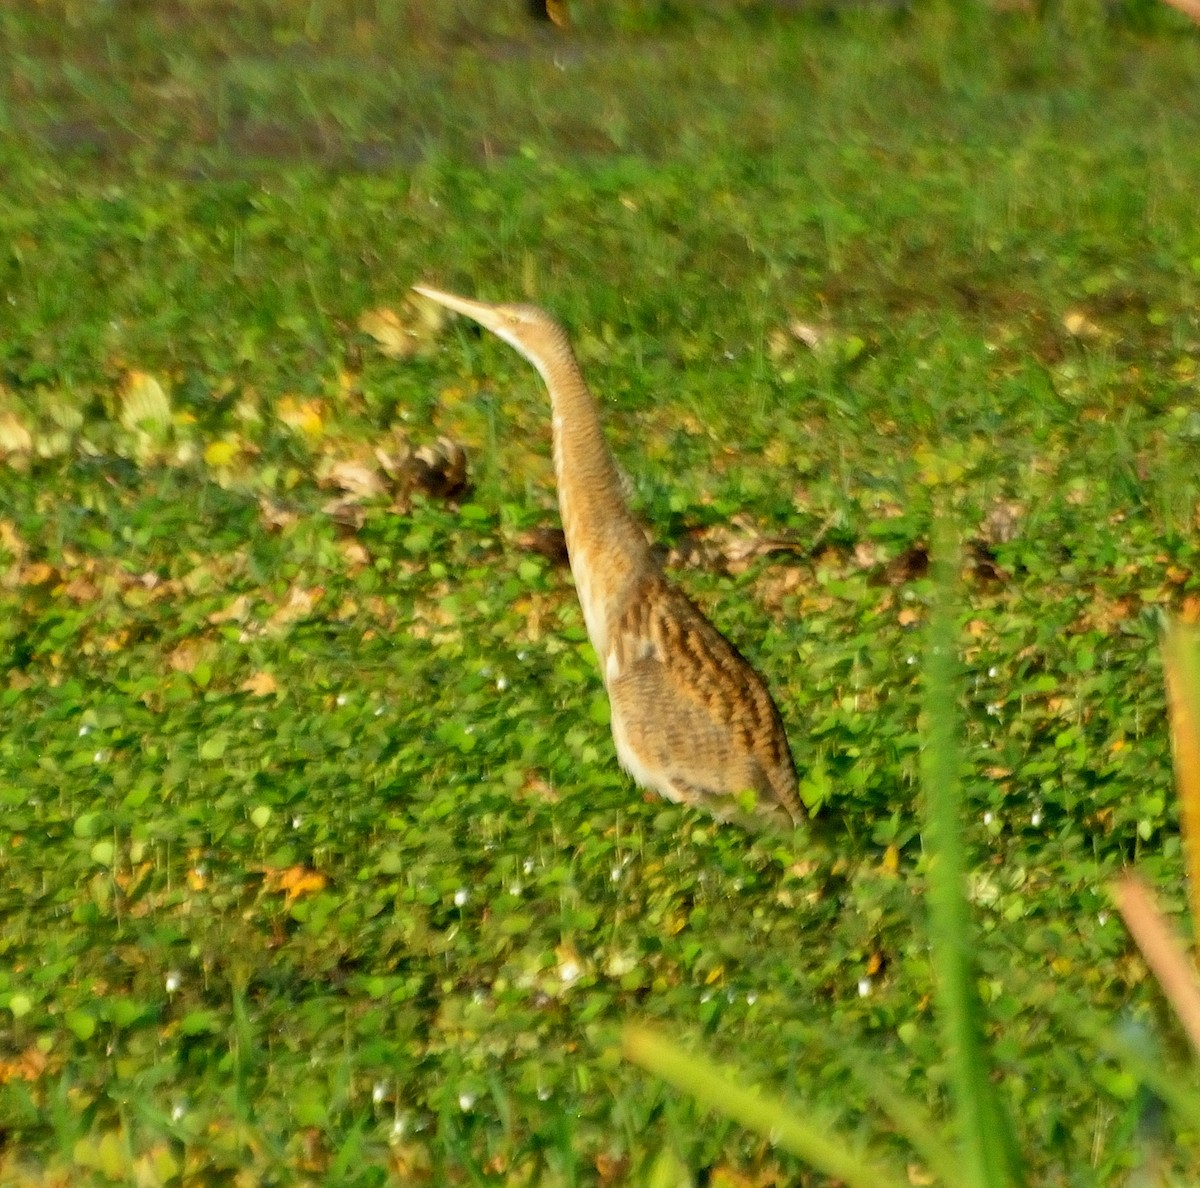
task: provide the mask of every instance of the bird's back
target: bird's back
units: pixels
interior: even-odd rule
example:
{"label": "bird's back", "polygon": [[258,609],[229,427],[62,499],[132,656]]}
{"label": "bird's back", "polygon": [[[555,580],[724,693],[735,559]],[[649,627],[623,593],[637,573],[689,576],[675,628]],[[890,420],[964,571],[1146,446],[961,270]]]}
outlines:
{"label": "bird's back", "polygon": [[805,815],[797,794],[795,772],[782,721],[762,678],[677,586],[654,567],[647,567],[609,618],[608,653],[601,659],[612,708],[612,723],[619,759],[636,780],[674,801],[694,804],[720,816],[737,811],[739,793],[754,793],[761,811],[781,811],[795,823]]}

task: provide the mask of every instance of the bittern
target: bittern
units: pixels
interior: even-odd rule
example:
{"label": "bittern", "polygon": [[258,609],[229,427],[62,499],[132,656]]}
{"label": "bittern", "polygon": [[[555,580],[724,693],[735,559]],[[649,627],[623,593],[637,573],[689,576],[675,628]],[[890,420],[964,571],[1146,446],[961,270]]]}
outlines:
{"label": "bittern", "polygon": [[549,392],[552,416],[553,455],[559,505],[570,565],[589,638],[598,657],[611,708],[611,728],[619,763],[639,785],[675,802],[697,806],[722,819],[744,816],[746,807],[794,825],[806,816],[798,795],[794,765],[781,717],[761,676],[664,573],[627,502],[619,472],[603,436],[597,405],[585,382],[565,330],[543,309],[523,304],[488,304],[417,284],[417,293],[477,322],[514,348],[537,369]]}

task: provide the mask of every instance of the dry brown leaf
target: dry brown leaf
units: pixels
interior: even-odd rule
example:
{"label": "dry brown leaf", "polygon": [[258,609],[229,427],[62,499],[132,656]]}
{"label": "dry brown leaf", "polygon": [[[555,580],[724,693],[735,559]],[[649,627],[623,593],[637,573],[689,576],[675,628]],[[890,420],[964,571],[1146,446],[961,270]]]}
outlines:
{"label": "dry brown leaf", "polygon": [[255,696],[262,697],[278,693],[279,687],[275,677],[267,671],[259,671],[247,678],[239,687],[240,691],[250,693]]}
{"label": "dry brown leaf", "polygon": [[294,623],[309,616],[324,593],[324,587],[306,588],[294,585],[289,591],[287,601],[275,611],[268,621],[267,626],[269,630],[281,630]]}
{"label": "dry brown leaf", "polygon": [[46,562],[34,562],[24,567],[21,572],[21,585],[38,586],[47,584],[57,579],[57,570]]}
{"label": "dry brown leaf", "polygon": [[12,411],[0,411],[0,457],[11,455],[22,455],[32,452],[33,446],[32,434],[20,421]]}
{"label": "dry brown leaf", "polygon": [[199,639],[187,639],[178,644],[167,657],[170,666],[174,671],[190,674],[194,671],[198,664],[207,659],[214,653],[215,647],[210,641]]}
{"label": "dry brown leaf", "polygon": [[258,501],[260,521],[266,529],[273,531],[280,531],[289,527],[299,521],[299,514],[263,496]]}
{"label": "dry brown leaf", "polygon": [[48,1057],[35,1045],[31,1045],[14,1058],[0,1061],[0,1084],[18,1080],[28,1082],[34,1082],[41,1078],[49,1063]]}
{"label": "dry brown leaf", "polygon": [[341,459],[323,464],[318,470],[318,481],[321,486],[338,488],[353,497],[363,499],[377,497],[386,491],[378,470],[362,461],[354,459]]}
{"label": "dry brown leaf", "polygon": [[240,594],[223,610],[213,612],[207,616],[207,621],[211,624],[217,625],[227,622],[245,623],[250,616],[250,599],[248,595]]}
{"label": "dry brown leaf", "polygon": [[1103,331],[1096,323],[1090,320],[1086,314],[1078,310],[1071,310],[1064,314],[1062,322],[1064,328],[1071,336],[1084,340],[1094,340],[1102,337]]}

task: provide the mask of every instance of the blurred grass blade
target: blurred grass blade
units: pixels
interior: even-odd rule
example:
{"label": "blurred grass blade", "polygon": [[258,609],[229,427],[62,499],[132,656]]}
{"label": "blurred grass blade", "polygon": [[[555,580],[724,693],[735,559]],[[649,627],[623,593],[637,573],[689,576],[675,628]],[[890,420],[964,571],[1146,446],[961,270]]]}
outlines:
{"label": "blurred grass blade", "polygon": [[1181,1122],[1194,1131],[1200,1132],[1200,1095],[1195,1086],[1186,1085],[1184,1070],[1166,1065],[1158,1055],[1152,1057],[1130,1039],[1076,1010],[1061,1010],[1047,1003],[1059,1024],[1073,1031],[1087,1044],[1117,1061],[1170,1109]]}
{"label": "blurred grass blade", "polygon": [[622,1047],[626,1058],[692,1096],[700,1104],[717,1111],[766,1137],[770,1142],[798,1156],[819,1171],[846,1184],[850,1188],[880,1188],[903,1184],[903,1180],[853,1154],[850,1140],[823,1127],[812,1125],[778,1102],[764,1098],[758,1090],[739,1085],[711,1061],[684,1053],[678,1046],[652,1030],[631,1024],[624,1029]]}
{"label": "blurred grass blade", "polygon": [[1188,878],[1189,903],[1194,924],[1200,930],[1200,634],[1195,627],[1175,623],[1168,628],[1164,641],[1163,655],[1168,697],[1173,755]]}
{"label": "blurred grass blade", "polygon": [[1134,873],[1128,872],[1114,885],[1114,897],[1127,927],[1183,1027],[1194,1049],[1200,1055],[1200,990],[1194,966],[1189,962],[1183,945],[1159,909],[1149,888]]}
{"label": "blurred grass blade", "polygon": [[960,1177],[959,1159],[943,1140],[932,1117],[917,1102],[903,1094],[877,1064],[868,1063],[865,1059],[856,1057],[846,1062],[849,1069],[896,1128],[907,1140],[932,1173],[945,1185],[954,1185]]}
{"label": "blurred grass blade", "polygon": [[955,658],[957,639],[953,607],[959,548],[951,526],[941,519],[934,526],[932,556],[935,591],[926,651],[924,704],[925,742],[922,758],[926,846],[929,857],[929,919],[931,948],[936,974],[936,1000],[951,1077],[962,1160],[959,1183],[977,1188],[997,1188],[1021,1182],[1018,1151],[1010,1122],[993,1088],[986,1049],[983,1008],[978,994],[973,956],[973,938],[966,889],[964,848],[962,843]]}

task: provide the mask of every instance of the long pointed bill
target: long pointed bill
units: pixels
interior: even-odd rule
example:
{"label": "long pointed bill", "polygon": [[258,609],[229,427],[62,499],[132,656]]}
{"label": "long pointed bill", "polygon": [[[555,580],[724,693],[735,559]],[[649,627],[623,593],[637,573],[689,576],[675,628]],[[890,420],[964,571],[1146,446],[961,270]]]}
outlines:
{"label": "long pointed bill", "polygon": [[423,285],[412,285],[413,290],[421,295],[458,313],[476,321],[485,327],[494,331],[497,325],[497,315],[495,309],[489,304],[448,293]]}

